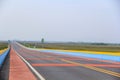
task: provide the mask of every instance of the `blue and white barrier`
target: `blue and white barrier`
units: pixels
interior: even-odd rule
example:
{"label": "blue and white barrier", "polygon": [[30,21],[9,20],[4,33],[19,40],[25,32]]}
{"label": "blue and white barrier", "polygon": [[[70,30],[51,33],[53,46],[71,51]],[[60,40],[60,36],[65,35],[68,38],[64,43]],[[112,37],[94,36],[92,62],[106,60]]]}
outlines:
{"label": "blue and white barrier", "polygon": [[2,66],[10,50],[9,48],[8,50],[7,50],[2,54],[0,56],[0,70]]}
{"label": "blue and white barrier", "polygon": [[115,56],[102,54],[92,54],[79,52],[66,52],[62,51],[50,50],[39,50],[42,52],[51,52],[61,54],[65,54],[79,57],[83,57],[92,58],[96,58],[106,60],[116,61],[120,62],[120,56]]}

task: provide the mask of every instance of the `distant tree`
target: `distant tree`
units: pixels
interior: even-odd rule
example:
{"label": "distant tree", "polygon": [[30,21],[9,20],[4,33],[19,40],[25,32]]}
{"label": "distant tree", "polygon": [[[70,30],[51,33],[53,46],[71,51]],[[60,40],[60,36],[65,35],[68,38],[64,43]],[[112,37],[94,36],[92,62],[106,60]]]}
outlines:
{"label": "distant tree", "polygon": [[41,41],[42,44],[41,45],[42,49],[44,47],[44,43],[43,45],[44,41],[44,38],[42,38]]}
{"label": "distant tree", "polygon": [[41,41],[41,43],[44,43],[44,38],[42,38]]}

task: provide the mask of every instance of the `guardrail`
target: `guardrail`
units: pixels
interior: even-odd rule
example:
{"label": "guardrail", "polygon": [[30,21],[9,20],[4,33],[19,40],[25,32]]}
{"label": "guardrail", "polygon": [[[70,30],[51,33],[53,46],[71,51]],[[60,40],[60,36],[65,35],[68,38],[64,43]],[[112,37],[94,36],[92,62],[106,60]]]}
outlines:
{"label": "guardrail", "polygon": [[7,49],[4,53],[0,55],[0,70],[2,66],[10,50],[11,49]]}

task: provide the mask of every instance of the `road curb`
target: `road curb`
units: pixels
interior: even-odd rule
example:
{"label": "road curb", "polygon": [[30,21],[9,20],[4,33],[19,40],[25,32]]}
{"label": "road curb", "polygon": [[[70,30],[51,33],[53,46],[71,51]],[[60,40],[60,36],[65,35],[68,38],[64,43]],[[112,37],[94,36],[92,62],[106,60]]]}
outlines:
{"label": "road curb", "polygon": [[9,53],[10,49],[7,49],[4,53],[0,55],[0,70],[6,58]]}
{"label": "road curb", "polygon": [[118,62],[120,62],[120,56],[107,55],[103,54],[92,54],[88,53],[76,52],[66,52],[62,51],[50,50],[40,50],[38,51],[45,52],[51,52],[59,54],[70,55],[75,56],[79,57],[77,56],[81,57],[94,58],[96,59],[107,60]]}

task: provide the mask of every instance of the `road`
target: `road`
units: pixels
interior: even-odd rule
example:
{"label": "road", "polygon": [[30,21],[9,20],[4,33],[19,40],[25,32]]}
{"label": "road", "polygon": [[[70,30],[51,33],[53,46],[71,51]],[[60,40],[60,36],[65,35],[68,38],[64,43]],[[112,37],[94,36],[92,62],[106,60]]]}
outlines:
{"label": "road", "polygon": [[[120,80],[120,63],[118,62],[116,62],[101,60],[89,58],[77,57],[68,55],[56,54],[58,53],[43,52],[35,50],[31,50],[23,47],[14,42],[14,43],[11,44],[14,50],[20,55],[28,62],[29,62],[36,71],[46,80]],[[27,77],[27,74],[26,75]]]}

